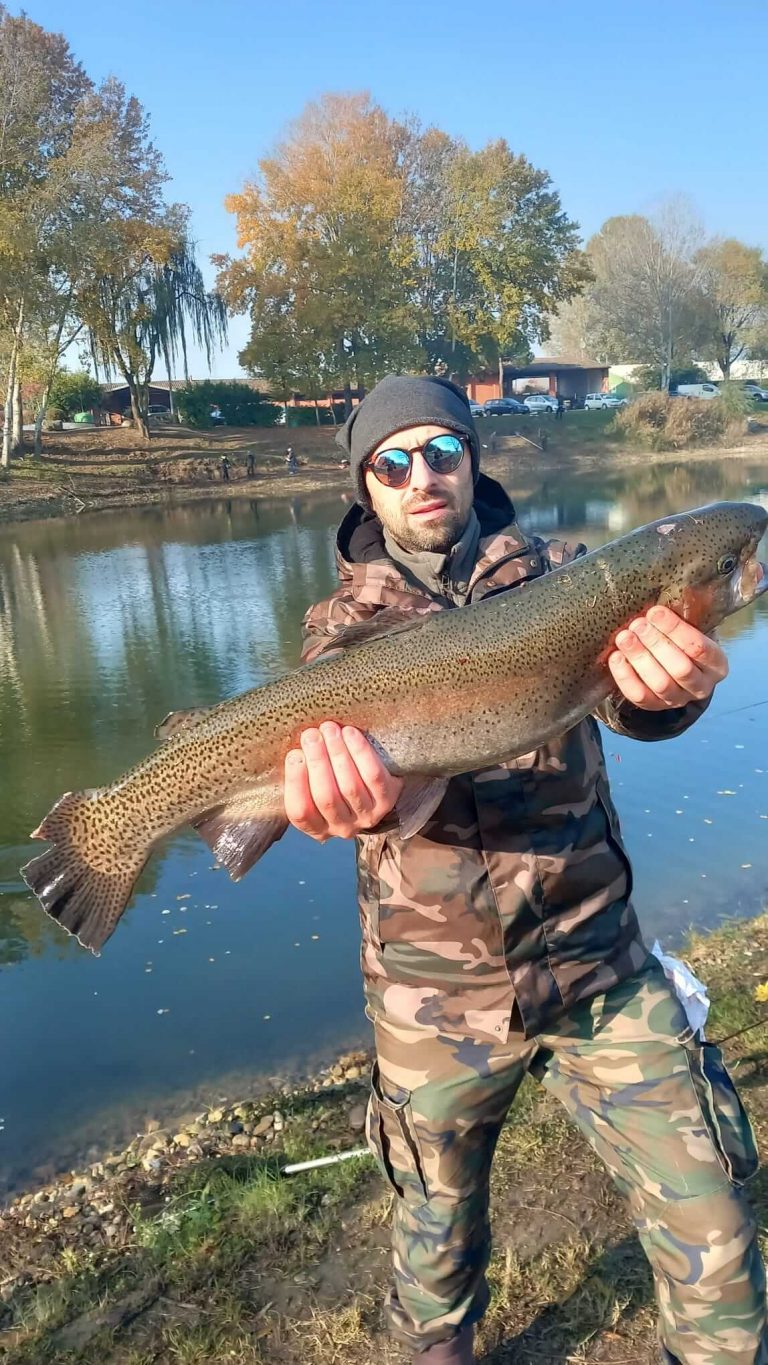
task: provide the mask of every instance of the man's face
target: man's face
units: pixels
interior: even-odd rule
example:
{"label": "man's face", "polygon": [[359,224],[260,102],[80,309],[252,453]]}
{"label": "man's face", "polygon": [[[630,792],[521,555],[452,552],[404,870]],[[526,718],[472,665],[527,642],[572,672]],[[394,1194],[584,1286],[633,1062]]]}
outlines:
{"label": "man's face", "polygon": [[[471,454],[468,446],[459,467],[451,474],[439,474],[432,470],[419,452],[413,453],[410,480],[401,488],[391,488],[382,484],[368,468],[365,472],[365,484],[374,511],[396,542],[405,549],[447,553],[460,537],[467,523],[474,496]],[[373,453],[398,448],[411,452],[423,446],[434,436],[451,433],[449,428],[433,425],[406,428],[381,442]]]}

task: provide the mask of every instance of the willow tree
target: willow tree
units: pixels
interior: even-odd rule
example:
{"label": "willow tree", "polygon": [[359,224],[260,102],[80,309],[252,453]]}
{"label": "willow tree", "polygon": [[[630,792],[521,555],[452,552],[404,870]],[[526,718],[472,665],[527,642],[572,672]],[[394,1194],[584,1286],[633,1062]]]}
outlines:
{"label": "willow tree", "polygon": [[134,423],[146,441],[150,437],[148,420],[149,388],[156,363],[161,357],[169,368],[180,360],[186,374],[188,345],[191,339],[203,349],[210,364],[215,347],[227,340],[226,306],[217,291],[207,291],[188,231],[188,215],[183,206],[174,205],[151,223],[133,219],[120,224],[113,238],[106,261],[83,300],[84,315],[88,327],[94,364],[107,378],[120,373],[128,386]]}

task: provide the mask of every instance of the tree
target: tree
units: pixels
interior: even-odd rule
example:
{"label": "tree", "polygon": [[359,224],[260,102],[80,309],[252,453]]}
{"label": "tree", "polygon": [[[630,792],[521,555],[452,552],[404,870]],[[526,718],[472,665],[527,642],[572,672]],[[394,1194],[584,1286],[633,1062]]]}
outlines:
{"label": "tree", "polygon": [[501,354],[528,354],[530,344],[546,335],[546,316],[558,301],[571,297],[588,277],[585,261],[577,246],[577,227],[566,218],[549,178],[499,140],[476,153],[443,132],[391,120],[367,95],[327,96],[307,109],[272,155],[260,163],[260,178],[226,201],[237,220],[241,258],[218,257],[219,285],[232,311],[251,312],[252,336],[240,359],[255,374],[263,374],[286,396],[293,388],[317,395],[336,387],[366,386],[390,370],[450,371],[460,376],[497,364]]}
{"label": "tree", "polygon": [[205,349],[209,362],[215,344],[226,336],[226,308],[218,293],[207,292],[188,232],[188,213],[182,205],[173,205],[149,220],[134,217],[117,223],[103,269],[82,293],[81,304],[89,331],[95,364],[107,374],[121,373],[129,389],[133,419],[144,440],[149,440],[148,410],[150,381],[159,355],[169,363],[181,355],[185,365],[188,333]]}
{"label": "tree", "polygon": [[703,359],[713,360],[719,365],[724,379],[729,379],[732,365],[749,351],[752,343],[758,344],[760,331],[768,325],[768,266],[761,250],[732,239],[713,240],[698,252],[696,260],[700,270],[700,318],[702,337],[699,351]]}
{"label": "tree", "polygon": [[91,85],[62,36],[48,33],[23,15],[12,16],[0,6],[0,323],[9,339],[2,465],[8,467],[19,425],[18,417],[19,361],[25,330],[39,303],[51,240],[56,234],[62,198],[68,191],[60,167],[69,150],[76,107]]}
{"label": "tree", "polygon": [[700,227],[682,201],[670,201],[653,220],[640,215],[610,218],[586,246],[594,280],[587,288],[580,321],[587,346],[597,357],[608,356],[615,361],[650,364],[657,369],[661,388],[668,389],[672,368],[684,366],[693,358],[700,329],[698,294],[702,271],[697,255],[702,236]]}
{"label": "tree", "polygon": [[195,428],[208,428],[213,425],[210,415],[212,407],[218,406],[226,422],[233,426],[273,426],[280,413],[279,407],[265,400],[260,393],[245,383],[208,380],[189,385],[176,391],[176,401],[177,409],[184,423]]}
{"label": "tree", "polygon": [[68,419],[73,417],[76,413],[89,410],[99,404],[102,392],[100,384],[88,373],[83,371],[71,372],[62,370],[56,376],[50,387],[48,398],[51,407],[60,409]]}

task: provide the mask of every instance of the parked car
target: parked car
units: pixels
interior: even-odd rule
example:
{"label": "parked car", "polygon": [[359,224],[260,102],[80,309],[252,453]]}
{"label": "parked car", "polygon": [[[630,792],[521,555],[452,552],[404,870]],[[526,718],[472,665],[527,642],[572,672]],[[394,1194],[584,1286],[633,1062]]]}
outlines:
{"label": "parked car", "polygon": [[587,394],[583,404],[586,410],[605,410],[619,408],[627,406],[627,399],[619,395],[608,392]]}
{"label": "parked car", "polygon": [[528,414],[529,410],[526,404],[516,399],[511,398],[487,399],[483,406],[484,416],[516,415]]}
{"label": "parked car", "polygon": [[757,402],[768,402],[768,389],[762,387],[755,382],[751,381],[745,381],[743,385],[744,390],[748,396],[752,398]]}
{"label": "parked car", "polygon": [[472,399],[468,400],[471,413],[473,417],[481,416],[485,415],[485,409],[483,405],[478,403]]}
{"label": "parked car", "polygon": [[557,401],[549,395],[541,393],[542,394],[529,394],[525,396],[524,402],[529,412],[557,412]]}
{"label": "parked car", "polygon": [[701,382],[703,383],[685,384],[679,384],[677,387],[677,393],[680,397],[707,400],[714,399],[720,397],[720,392],[718,386],[711,382]]}
{"label": "parked car", "polygon": [[149,404],[147,411],[148,418],[158,422],[170,421],[172,417],[171,409],[167,406],[158,404]]}

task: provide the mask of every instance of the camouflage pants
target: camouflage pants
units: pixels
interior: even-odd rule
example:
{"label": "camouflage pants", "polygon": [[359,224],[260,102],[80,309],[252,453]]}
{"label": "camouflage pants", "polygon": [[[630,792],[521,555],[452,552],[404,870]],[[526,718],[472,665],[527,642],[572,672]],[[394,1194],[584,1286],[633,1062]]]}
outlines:
{"label": "camouflage pants", "polygon": [[392,1333],[416,1354],[454,1335],[462,1324],[480,1320],[487,1306],[486,1270],[490,1253],[488,1197],[490,1168],[500,1129],[525,1073],[530,1071],[563,1102],[627,1198],[654,1275],[662,1347],[666,1360],[684,1365],[748,1365],[768,1361],[764,1269],[757,1245],[755,1225],[739,1185],[756,1170],[757,1158],[750,1126],[716,1047],[700,1044],[653,957],[639,975],[567,1013],[547,1034],[497,1045],[379,1019],[375,1021],[377,1057],[368,1116],[368,1141],[397,1197],[393,1226],[394,1284],[386,1304]]}

